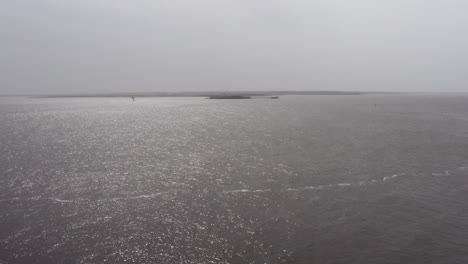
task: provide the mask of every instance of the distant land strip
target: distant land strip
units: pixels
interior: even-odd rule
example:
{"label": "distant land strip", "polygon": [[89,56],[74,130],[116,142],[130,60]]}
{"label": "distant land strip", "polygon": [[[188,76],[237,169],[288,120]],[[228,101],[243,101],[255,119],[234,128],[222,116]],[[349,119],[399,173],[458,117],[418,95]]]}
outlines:
{"label": "distant land strip", "polygon": [[229,96],[269,96],[292,95],[353,95],[376,94],[393,94],[389,92],[364,92],[342,91],[208,91],[206,92],[140,92],[132,93],[128,92],[122,93],[107,93],[85,94],[61,94],[49,95],[31,96],[38,98],[58,98],[81,97],[206,97]]}

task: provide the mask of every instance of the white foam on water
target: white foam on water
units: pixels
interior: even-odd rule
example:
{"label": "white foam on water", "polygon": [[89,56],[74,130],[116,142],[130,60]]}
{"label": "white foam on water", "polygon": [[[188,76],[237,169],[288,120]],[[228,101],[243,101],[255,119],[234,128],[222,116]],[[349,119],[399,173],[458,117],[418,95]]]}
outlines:
{"label": "white foam on water", "polygon": [[382,181],[386,181],[392,179],[398,178],[399,177],[404,176],[407,174],[405,173],[398,173],[400,174],[396,174],[389,176],[384,177],[383,176]]}
{"label": "white foam on water", "polygon": [[65,200],[57,198],[49,198],[50,200],[60,203],[71,203],[74,201],[72,200]]}
{"label": "white foam on water", "polygon": [[264,192],[270,192],[273,190],[269,189],[261,189],[257,190],[253,190],[253,192],[261,193]]}
{"label": "white foam on water", "polygon": [[63,243],[58,243],[54,245],[47,250],[47,254],[49,254],[56,250],[63,245],[65,244]]}
{"label": "white foam on water", "polygon": [[[322,185],[314,186],[307,186],[295,188],[288,188],[284,190],[280,190],[280,191],[287,192],[297,192],[305,190],[319,190],[332,188],[343,187],[350,187],[356,185],[352,183],[339,183],[337,184]],[[254,193],[271,192],[274,190],[270,189],[262,189],[256,190],[242,189],[238,189],[240,190],[235,190],[225,191],[222,193]]]}
{"label": "white foam on water", "polygon": [[115,201],[128,200],[145,199],[149,199],[154,198],[161,195],[168,193],[169,192],[160,192],[156,193],[143,195],[134,196],[130,197],[118,197],[106,199],[98,200],[101,201]]}
{"label": "white foam on water", "polygon": [[250,190],[245,189],[242,189],[238,190],[234,190],[228,191],[224,191],[224,193],[239,193],[246,192],[250,192]]}
{"label": "white foam on water", "polygon": [[244,189],[241,189],[237,190],[233,190],[227,191],[223,191],[223,193],[255,193],[270,192],[273,190],[269,189],[258,189],[254,190]]}
{"label": "white foam on water", "polygon": [[[354,182],[347,182],[324,185],[293,187],[277,191],[281,192],[297,192],[309,190],[323,190],[335,188],[342,188],[359,187],[381,183],[387,182],[403,176],[413,176],[417,177],[422,176],[433,176],[437,177],[450,176],[459,171],[467,171],[468,166],[463,166],[450,170],[446,170],[443,172],[438,172],[415,174],[399,173],[384,177],[380,179],[376,179]],[[116,197],[96,200],[102,202],[111,201],[115,202],[118,201],[122,201],[142,199],[148,199],[155,198],[164,194],[174,193],[174,189],[170,191],[162,192],[126,197]],[[238,189],[236,190],[227,190],[220,192],[224,194],[243,193],[266,193],[275,191],[270,189]],[[50,200],[59,203],[70,203],[82,201],[93,201],[88,199],[82,199],[68,200],[51,197],[47,198],[43,198],[38,196],[27,199],[34,200]],[[0,202],[22,200],[21,198],[15,197],[14,198],[0,199]]]}
{"label": "white foam on water", "polygon": [[320,185],[318,186],[307,186],[301,189],[312,190],[320,190],[325,188],[327,186]]}
{"label": "white foam on water", "polygon": [[335,185],[338,187],[346,187],[351,186],[354,184],[350,183],[339,183]]}
{"label": "white foam on water", "polygon": [[79,214],[78,213],[77,211],[75,212],[70,214],[66,214],[60,215],[63,217],[73,217]]}
{"label": "white foam on water", "polygon": [[[291,187],[281,191],[286,192],[297,192],[307,190],[319,190],[335,188],[341,188],[359,186],[364,186],[369,185],[386,182],[403,176],[411,176],[407,173],[400,173],[387,176],[380,179],[374,179],[365,181],[361,181],[353,183],[348,182],[344,183],[340,183],[325,185],[311,186],[297,187],[293,188]],[[442,173],[438,172],[422,174],[416,174],[412,176],[432,175],[433,176],[448,176],[452,175],[457,171],[463,171],[468,169],[468,166],[463,166],[453,170],[447,170]],[[271,189],[258,190],[242,189],[237,190],[223,191],[223,193],[245,193],[266,192],[271,192]]]}

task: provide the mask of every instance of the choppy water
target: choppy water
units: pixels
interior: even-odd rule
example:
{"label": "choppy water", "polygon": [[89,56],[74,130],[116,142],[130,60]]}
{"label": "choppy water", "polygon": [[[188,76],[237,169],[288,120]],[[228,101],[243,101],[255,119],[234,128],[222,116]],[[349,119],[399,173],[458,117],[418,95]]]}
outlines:
{"label": "choppy water", "polygon": [[365,96],[288,96],[275,100],[208,100],[196,98],[138,98],[134,104],[127,98],[44,99],[0,98],[0,263],[325,263],[468,263],[468,96],[369,95]]}

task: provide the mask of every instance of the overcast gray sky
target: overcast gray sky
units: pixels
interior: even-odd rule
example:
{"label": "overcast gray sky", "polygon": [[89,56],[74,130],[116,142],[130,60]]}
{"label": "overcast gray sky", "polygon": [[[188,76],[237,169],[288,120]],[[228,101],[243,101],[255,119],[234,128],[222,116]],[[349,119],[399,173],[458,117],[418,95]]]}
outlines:
{"label": "overcast gray sky", "polygon": [[468,92],[468,1],[464,0],[220,0],[0,0],[0,94],[120,92],[219,90],[317,90],[434,91]]}

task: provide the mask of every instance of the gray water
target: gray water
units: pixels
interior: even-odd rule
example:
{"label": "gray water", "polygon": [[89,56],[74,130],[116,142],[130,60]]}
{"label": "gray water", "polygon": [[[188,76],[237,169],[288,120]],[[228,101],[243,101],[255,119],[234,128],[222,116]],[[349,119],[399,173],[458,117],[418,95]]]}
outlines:
{"label": "gray water", "polygon": [[448,95],[367,95],[363,96],[285,96],[277,100],[209,100],[198,98],[137,98],[134,103],[128,98],[84,98],[80,99],[0,98],[0,263],[322,263],[468,263],[468,96]]}

